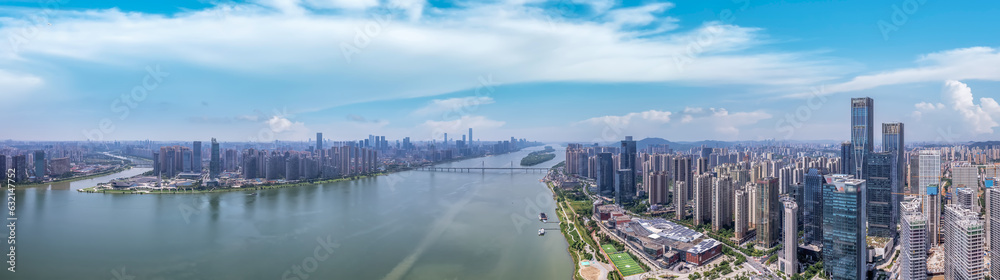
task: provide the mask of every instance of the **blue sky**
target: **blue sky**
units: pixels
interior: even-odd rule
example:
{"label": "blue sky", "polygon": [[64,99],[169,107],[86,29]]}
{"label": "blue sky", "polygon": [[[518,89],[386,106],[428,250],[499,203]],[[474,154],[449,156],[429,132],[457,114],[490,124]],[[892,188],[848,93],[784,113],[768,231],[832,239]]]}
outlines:
{"label": "blue sky", "polygon": [[999,4],[992,1],[943,2],[930,0],[888,1],[697,1],[519,0],[483,2],[400,0],[125,1],[6,1],[0,12],[0,68],[0,98],[7,121],[0,129],[0,139],[37,140],[190,140],[214,137],[228,141],[307,140],[322,131],[326,139],[347,140],[374,134],[396,139],[407,136],[420,140],[461,135],[473,126],[477,139],[527,138],[548,141],[614,141],[628,135],[676,140],[847,140],[850,97],[869,96],[875,99],[876,122],[906,122],[909,141],[996,140],[1000,129],[1000,108],[995,99],[1000,86]]}

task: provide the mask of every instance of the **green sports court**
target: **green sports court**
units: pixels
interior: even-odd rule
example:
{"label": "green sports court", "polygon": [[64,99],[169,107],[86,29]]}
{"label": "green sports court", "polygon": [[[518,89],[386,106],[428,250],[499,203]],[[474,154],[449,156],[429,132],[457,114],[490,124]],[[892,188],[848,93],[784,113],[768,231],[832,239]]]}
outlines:
{"label": "green sports court", "polygon": [[628,276],[640,274],[645,272],[631,256],[626,253],[618,253],[614,254],[609,254],[612,261],[617,268],[623,276]]}

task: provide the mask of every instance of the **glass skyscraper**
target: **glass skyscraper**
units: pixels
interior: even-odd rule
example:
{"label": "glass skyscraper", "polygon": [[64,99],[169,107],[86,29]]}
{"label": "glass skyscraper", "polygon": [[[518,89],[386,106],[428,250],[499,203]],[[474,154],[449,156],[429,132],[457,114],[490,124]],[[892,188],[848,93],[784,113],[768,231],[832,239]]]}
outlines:
{"label": "glass skyscraper", "polygon": [[899,205],[902,200],[902,195],[899,193],[904,193],[903,187],[906,179],[906,165],[905,154],[904,131],[904,123],[882,123],[883,152],[887,152],[891,153],[894,161],[891,170],[893,180],[890,188],[892,193],[896,193],[892,197],[891,205],[893,206],[891,224],[895,224],[899,221],[900,217]]}
{"label": "glass skyscraper", "polygon": [[873,109],[873,99],[866,97],[862,98],[852,98],[851,102],[852,106],[851,113],[851,141],[853,148],[853,160],[856,172],[852,173],[857,178],[862,179],[866,178],[864,173],[865,156],[873,151],[874,132],[873,121],[874,114]]}
{"label": "glass skyscraper", "polygon": [[637,157],[636,143],[631,136],[627,136],[621,143],[620,166],[619,170],[621,178],[620,183],[621,185],[620,190],[624,193],[615,195],[620,196],[626,201],[630,201],[637,195],[636,190],[636,181],[635,177],[636,167],[636,155]]}
{"label": "glass skyscraper", "polygon": [[867,211],[868,231],[871,236],[886,237],[894,237],[895,233],[896,223],[893,219],[894,206],[893,203],[892,185],[894,180],[892,170],[895,163],[893,154],[889,152],[869,153],[866,160],[867,192],[868,200]]}
{"label": "glass skyscraper", "polygon": [[854,175],[856,171],[855,167],[856,165],[852,158],[854,158],[853,153],[854,153],[853,146],[850,141],[846,141],[841,144],[841,157],[840,170],[839,170],[841,174]]}
{"label": "glass skyscraper", "polygon": [[780,229],[780,207],[778,188],[778,178],[768,177],[758,181],[756,185],[757,207],[756,211],[757,221],[756,225],[757,229],[757,236],[758,244],[768,248],[778,242],[778,237]]}
{"label": "glass skyscraper", "polygon": [[600,193],[605,196],[612,197],[615,190],[614,184],[615,178],[615,171],[613,157],[611,153],[597,153],[597,183]]}
{"label": "glass skyscraper", "polygon": [[817,243],[822,243],[823,202],[822,197],[823,175],[816,169],[811,169],[805,175],[804,179],[803,196],[804,204],[802,208],[804,235],[804,244]]}
{"label": "glass skyscraper", "polygon": [[853,179],[848,175],[833,175],[826,178],[827,182],[823,187],[823,242],[824,246],[822,252],[825,272],[834,280],[845,280],[866,279],[866,270],[867,252],[865,223],[867,219],[866,214],[866,181],[859,179]]}

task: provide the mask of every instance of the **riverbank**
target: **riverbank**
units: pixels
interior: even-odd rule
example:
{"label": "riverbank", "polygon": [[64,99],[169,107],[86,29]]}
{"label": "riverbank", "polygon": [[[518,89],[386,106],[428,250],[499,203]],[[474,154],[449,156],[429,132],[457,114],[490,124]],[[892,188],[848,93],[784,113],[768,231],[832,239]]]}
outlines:
{"label": "riverbank", "polygon": [[392,172],[384,172],[355,176],[321,180],[285,183],[281,184],[259,185],[244,187],[210,188],[212,189],[195,189],[191,188],[185,189],[157,190],[122,190],[108,189],[98,190],[94,187],[79,189],[78,192],[94,193],[117,194],[195,194],[249,191],[275,189],[311,185],[331,183],[369,178],[391,174],[398,171]]}
{"label": "riverbank", "polygon": [[[128,170],[133,167],[129,165],[109,170],[98,173],[88,175],[57,180],[48,182],[32,184],[22,185],[15,185],[16,188],[27,188],[42,187],[47,186],[52,184],[63,183],[69,183],[77,181],[91,179],[103,176]],[[4,187],[0,187],[0,189],[5,189],[6,184]]]}

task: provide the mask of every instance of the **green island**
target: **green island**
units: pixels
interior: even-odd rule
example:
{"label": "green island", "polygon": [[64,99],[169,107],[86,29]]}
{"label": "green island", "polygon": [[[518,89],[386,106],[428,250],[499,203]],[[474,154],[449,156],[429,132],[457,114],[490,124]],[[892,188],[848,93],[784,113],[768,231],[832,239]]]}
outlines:
{"label": "green island", "polygon": [[25,188],[42,187],[58,183],[65,183],[83,180],[95,178],[112,174],[124,171],[133,168],[129,165],[120,167],[82,176],[77,176],[54,180],[45,182],[19,185],[16,187],[21,188]]}
{"label": "green island", "polygon": [[554,149],[550,146],[546,146],[544,150],[538,151],[533,152],[523,158],[522,159],[520,165],[523,166],[532,166],[551,160],[555,158]]}
{"label": "green island", "polygon": [[303,181],[283,183],[262,184],[244,187],[216,187],[208,188],[197,185],[185,188],[164,190],[145,190],[115,189],[97,189],[97,187],[86,188],[78,190],[79,192],[114,194],[196,194],[224,192],[261,190],[285,188],[339,182],[386,175],[392,172],[377,173],[331,179],[327,179]]}

